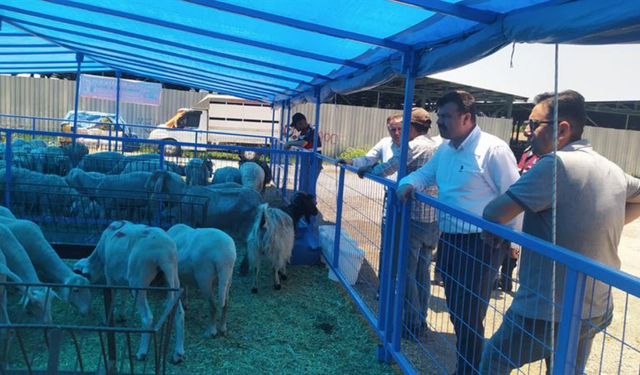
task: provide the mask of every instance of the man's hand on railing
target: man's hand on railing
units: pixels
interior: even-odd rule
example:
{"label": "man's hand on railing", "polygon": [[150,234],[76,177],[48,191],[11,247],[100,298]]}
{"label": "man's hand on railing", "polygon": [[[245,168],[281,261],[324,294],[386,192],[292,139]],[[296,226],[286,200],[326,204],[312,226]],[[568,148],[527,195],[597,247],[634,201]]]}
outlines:
{"label": "man's hand on railing", "polygon": [[357,171],[357,174],[359,178],[363,179],[365,174],[371,172],[373,168],[371,167],[373,166],[361,166],[363,167],[359,167]]}
{"label": "man's hand on railing", "polygon": [[401,203],[405,203],[408,199],[414,195],[414,188],[412,185],[408,184],[404,184],[400,186],[399,186],[396,192],[397,198],[400,202]]}
{"label": "man's hand on railing", "polygon": [[346,164],[352,166],[353,166],[353,161],[351,159],[347,159],[341,158],[337,160],[337,163],[342,164]]}
{"label": "man's hand on railing", "polygon": [[505,239],[485,230],[481,233],[481,238],[485,244],[486,244],[493,248],[498,248],[504,243]]}

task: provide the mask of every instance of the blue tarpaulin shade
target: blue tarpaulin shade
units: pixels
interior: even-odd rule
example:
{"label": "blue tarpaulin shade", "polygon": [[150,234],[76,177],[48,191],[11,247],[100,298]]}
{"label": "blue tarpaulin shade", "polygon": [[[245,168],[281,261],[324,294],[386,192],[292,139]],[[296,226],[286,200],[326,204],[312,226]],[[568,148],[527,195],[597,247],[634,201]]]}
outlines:
{"label": "blue tarpaulin shade", "polygon": [[467,1],[441,0],[276,0],[260,1],[238,0],[164,0],[156,1],[102,0],[1,0],[0,5],[0,73],[76,72],[76,54],[83,54],[82,72],[113,70],[242,97],[273,102],[291,99],[294,103],[310,100],[319,94],[324,99],[336,93],[348,93],[378,85],[402,73],[407,62],[414,61],[417,75],[431,74],[468,64],[515,42],[598,44],[640,42],[640,1],[632,0],[484,0]]}

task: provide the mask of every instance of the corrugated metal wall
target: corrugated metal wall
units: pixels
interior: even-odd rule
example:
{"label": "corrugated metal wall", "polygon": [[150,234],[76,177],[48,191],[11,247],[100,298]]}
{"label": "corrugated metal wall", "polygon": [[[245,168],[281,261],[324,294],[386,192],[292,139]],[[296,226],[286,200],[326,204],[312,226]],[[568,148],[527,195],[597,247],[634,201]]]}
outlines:
{"label": "corrugated metal wall", "polygon": [[[62,118],[74,107],[75,81],[5,76],[0,76],[0,113],[4,114],[56,118]],[[175,114],[178,108],[191,106],[203,98],[207,93],[163,89],[161,97],[162,103],[159,107],[126,103],[120,103],[120,113],[125,122],[133,124],[156,125],[165,121]],[[115,101],[79,98],[79,110],[86,110],[115,113]],[[3,119],[3,125],[19,125]]]}
{"label": "corrugated metal wall", "polygon": [[[323,104],[321,108],[321,132],[325,155],[334,157],[349,147],[366,148],[375,144],[380,139],[389,135],[386,130],[386,118],[398,110],[392,110],[329,104]],[[62,118],[74,105],[75,82],[71,81],[5,76],[0,76],[0,114],[4,114],[58,118]],[[627,172],[640,176],[640,131],[587,127],[584,136],[591,141],[596,151],[617,164]],[[120,107],[121,115],[127,123],[153,125],[163,122],[172,116],[178,108],[187,107],[201,100],[207,93],[192,92],[164,89],[162,93],[162,105],[158,107],[124,103]],[[478,122],[482,129],[508,142],[511,134],[511,120],[479,117]],[[79,102],[80,110],[115,112],[115,101],[81,98]],[[301,112],[305,114],[311,123],[315,125],[315,104],[303,104],[292,109],[292,113]],[[2,119],[0,125],[6,126],[27,125]],[[438,129],[434,126],[431,130],[433,135],[438,134]],[[434,122],[436,117],[432,112]]]}
{"label": "corrugated metal wall", "polygon": [[[329,156],[334,157],[349,147],[366,148],[374,145],[382,138],[388,136],[386,125],[387,117],[400,111],[395,110],[328,104],[323,104],[321,108],[320,134],[323,138],[323,153]],[[482,117],[478,117],[478,123],[481,129],[502,139],[509,143],[512,128],[512,120]],[[292,114],[298,112],[304,113],[311,124],[315,124],[315,105],[307,103],[292,108]],[[438,128],[434,125],[430,131],[430,135],[439,135]],[[430,113],[435,124],[437,117],[435,113]]]}
{"label": "corrugated metal wall", "polygon": [[606,128],[586,127],[583,136],[590,141],[596,151],[621,167],[626,172],[640,177],[640,131],[614,129]]}

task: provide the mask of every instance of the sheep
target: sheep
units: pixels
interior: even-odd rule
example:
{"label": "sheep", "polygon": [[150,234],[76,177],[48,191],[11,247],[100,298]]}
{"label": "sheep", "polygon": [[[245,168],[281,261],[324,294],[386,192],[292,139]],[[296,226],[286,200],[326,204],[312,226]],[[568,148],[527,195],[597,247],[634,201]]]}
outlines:
{"label": "sheep", "polygon": [[28,163],[25,167],[34,171],[45,174],[55,174],[63,176],[67,174],[73,166],[69,156],[65,155],[63,147],[53,147],[37,148],[33,149],[27,157]]}
{"label": "sheep", "polygon": [[[265,174],[264,182],[263,187],[263,192],[265,186],[272,182],[272,174],[271,170],[269,166],[265,161],[261,160],[255,160],[253,162],[260,166],[263,170]],[[239,161],[240,168],[241,166],[249,161],[245,159]]]}
{"label": "sheep", "polygon": [[[7,298],[5,285],[2,285],[2,283],[7,281],[7,277],[11,279],[15,282],[22,283],[23,281],[20,277],[15,274],[7,267],[6,258],[3,252],[0,249],[0,324],[10,324],[7,307]],[[5,342],[2,330],[0,328],[0,345]],[[1,353],[0,356],[1,359]]]}
{"label": "sheep", "polygon": [[145,190],[146,183],[152,174],[148,172],[136,172],[124,175],[106,175],[95,189],[95,194],[97,198],[102,205],[105,214],[112,218],[122,217],[131,218],[135,220],[141,220],[148,217],[146,212],[149,208],[149,192]]}
{"label": "sheep", "polygon": [[209,179],[212,174],[213,168],[213,164],[210,159],[205,160],[198,158],[192,158],[187,164],[185,168],[186,182],[187,186],[204,186],[208,184]]}
{"label": "sheep", "polygon": [[29,145],[35,149],[36,148],[44,148],[48,147],[48,145],[44,140],[40,139],[32,139],[29,143]]}
{"label": "sheep", "polygon": [[94,198],[96,197],[96,191],[101,182],[106,178],[106,175],[98,172],[87,172],[79,168],[73,168],[64,178],[68,185],[84,195]]}
{"label": "sheep", "polygon": [[[87,212],[80,212],[77,208],[96,209],[96,205],[91,203],[89,199],[80,195],[77,190],[71,188],[62,176],[44,174],[21,168],[12,168],[12,175],[10,188],[12,192],[12,202],[14,202],[18,210],[22,210],[22,214],[33,215],[66,216],[70,215],[78,217]],[[0,170],[0,194],[4,194],[6,185],[6,169]]]}
{"label": "sheep", "polygon": [[257,285],[261,258],[264,255],[273,269],[274,275],[274,289],[281,290],[280,277],[286,281],[286,265],[291,256],[294,242],[294,234],[293,223],[291,217],[281,210],[268,207],[268,204],[261,204],[258,213],[247,242],[247,249],[250,268],[253,272],[254,276],[254,280],[252,288],[252,293],[258,293],[258,289]]}
{"label": "sheep", "polygon": [[[0,225],[0,249],[3,253],[6,260],[7,267],[25,283],[41,284],[33,265],[28,256],[25,250],[9,229],[4,225]],[[29,287],[20,287],[23,297],[21,302],[23,306],[28,308],[36,317],[36,319],[48,324],[52,323],[51,307],[51,303],[55,293],[49,288],[44,286],[31,286]]]}
{"label": "sheep", "polygon": [[77,167],[79,163],[85,156],[89,154],[89,150],[87,146],[83,143],[79,143],[73,144],[71,143],[66,145],[62,146],[62,150],[65,157],[66,156],[69,163],[71,167],[67,168],[67,172],[72,168]]}
{"label": "sheep", "polygon": [[201,293],[210,305],[211,321],[204,334],[205,338],[217,336],[218,330],[216,315],[216,299],[213,290],[213,284],[217,278],[218,286],[218,295],[217,304],[222,310],[219,332],[226,336],[227,328],[227,317],[229,290],[231,285],[233,270],[236,259],[236,248],[233,239],[221,230],[208,228],[200,229],[195,229],[183,224],[177,224],[170,228],[167,233],[174,241],[177,247],[178,255],[178,269],[181,286],[198,286]]}
{"label": "sheep", "polygon": [[[88,277],[91,282],[95,282],[104,276],[108,285],[121,285],[139,288],[148,287],[153,280],[162,272],[168,287],[176,289],[181,288],[178,273],[178,256],[175,243],[162,229],[150,227],[125,221],[117,221],[110,224],[103,233],[93,253],[87,258],[80,259],[74,266],[74,270]],[[184,312],[181,302],[178,301],[175,320],[176,338],[174,354],[171,361],[176,364],[182,362],[184,354]],[[133,293],[136,305],[142,321],[142,325],[145,330],[151,330],[153,322],[153,316],[147,301],[147,290],[135,290]],[[143,334],[141,340],[139,349],[136,355],[137,360],[142,361],[146,359],[149,347],[150,334]],[[175,292],[168,292],[167,297],[167,304],[175,297]],[[119,309],[118,314],[123,318],[123,310]]]}
{"label": "sheep", "polygon": [[61,288],[60,293],[60,297],[74,308],[82,315],[88,315],[91,310],[91,297],[90,290],[83,287],[89,285],[89,281],[85,278],[76,274],[63,262],[55,251],[47,241],[39,227],[33,222],[25,220],[18,220],[14,218],[0,217],[0,224],[6,226],[25,250],[34,267],[38,273],[39,278],[46,282],[64,284],[69,286],[69,288]]}
{"label": "sheep", "polygon": [[229,182],[234,182],[240,184],[242,183],[242,175],[239,169],[234,167],[222,167],[224,168],[217,169],[214,174],[212,184],[217,184]]}
{"label": "sheep", "polygon": [[152,172],[163,169],[182,175],[184,172],[180,166],[172,162],[165,162],[164,168],[160,168],[160,154],[141,154],[139,155],[126,156],[118,162],[108,174],[123,174],[135,172]]}
{"label": "sheep", "polygon": [[175,201],[179,198],[181,203],[172,205],[169,211],[174,219],[179,213],[183,222],[194,227],[204,227],[221,229],[228,233],[237,234],[240,238],[245,239],[250,229],[257,212],[258,207],[262,202],[262,197],[254,190],[235,184],[210,185],[206,187],[198,186],[186,186],[175,178],[171,177],[170,173],[165,171],[156,171],[147,182],[147,190],[152,191],[154,197],[163,196]]}
{"label": "sheep", "polygon": [[[310,222],[310,216],[316,216],[319,212],[315,203],[313,195],[310,195],[302,191],[295,192],[289,205],[285,207],[273,207],[280,209],[291,217],[293,225],[295,238],[297,238],[297,230],[299,222],[302,217],[305,217],[306,221]],[[245,256],[242,261],[239,270],[240,275],[244,275],[248,274],[249,267],[248,256]]]}
{"label": "sheep", "polygon": [[89,154],[85,155],[79,163],[77,167],[87,172],[91,172],[106,173],[110,172],[124,157],[121,153],[113,152],[97,152],[99,153]]}
{"label": "sheep", "polygon": [[265,174],[264,170],[257,164],[253,162],[248,162],[243,164],[239,167],[242,177],[242,185],[246,187],[252,188],[259,193],[263,192],[262,191],[264,186]]}

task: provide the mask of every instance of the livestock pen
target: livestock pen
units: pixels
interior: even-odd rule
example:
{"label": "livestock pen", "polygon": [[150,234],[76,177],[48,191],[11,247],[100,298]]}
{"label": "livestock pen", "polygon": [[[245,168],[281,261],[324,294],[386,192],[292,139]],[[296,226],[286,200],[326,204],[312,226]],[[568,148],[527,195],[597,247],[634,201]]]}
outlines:
{"label": "livestock pen", "polygon": [[[194,149],[193,153],[249,150],[261,153],[273,176],[275,189],[266,195],[287,198],[297,189],[315,193],[322,216],[317,220],[322,256],[343,289],[326,287],[325,270],[311,267],[292,268],[291,279],[280,294],[273,292],[250,296],[250,317],[235,328],[248,327],[240,341],[223,341],[207,368],[192,368],[189,360],[174,371],[255,373],[257,369],[245,363],[260,363],[259,373],[387,373],[399,369],[406,373],[450,373],[460,361],[472,360],[456,350],[456,343],[469,338],[454,336],[451,322],[462,319],[444,307],[443,289],[407,272],[411,210],[428,210],[471,232],[489,231],[541,256],[551,265],[545,270],[564,271],[561,298],[547,301],[558,324],[550,324],[548,360],[521,367],[519,373],[573,374],[579,354],[577,347],[580,325],[599,326],[587,305],[587,319],[580,316],[595,282],[607,287],[613,301],[614,323],[598,334],[586,373],[639,373],[640,363],[636,316],[632,315],[640,295],[640,280],[559,247],[493,223],[420,193],[407,205],[397,201],[395,183],[368,175],[363,181],[356,178],[354,169],[320,155],[315,138],[313,152],[283,150],[287,138],[264,140],[268,148],[247,149],[204,144],[105,137],[72,133],[59,133],[46,129],[38,130],[37,119],[27,119],[21,128],[4,129],[4,202],[21,216],[37,221],[53,242],[59,242],[78,229],[77,243],[91,244],[112,219],[129,218],[165,228],[179,221],[199,222],[192,212],[205,211],[188,205],[180,216],[184,200],[144,190],[143,195],[114,204],[68,190],[59,194],[74,197],[62,205],[54,198],[32,200],[12,182],[12,172],[34,158],[13,158],[13,139],[43,138],[55,147],[62,137],[77,145],[80,139],[98,140],[93,147],[131,152],[125,143],[139,143],[139,149],[158,154],[148,165],[181,175],[187,160],[167,158],[166,148]],[[583,44],[638,43],[638,2],[582,0],[394,1],[343,1],[309,2],[297,7],[281,2],[242,2],[203,0],[168,1],[144,8],[128,1],[113,1],[103,4],[72,0],[41,1],[33,10],[28,1],[5,0],[0,4],[1,46],[10,48],[0,60],[0,73],[76,73],[75,111],[81,89],[81,72],[116,71],[115,112],[119,112],[121,76],[123,72],[164,82],[231,94],[280,106],[283,125],[299,102],[316,102],[315,135],[323,128],[319,108],[330,96],[370,88],[402,74],[405,78],[403,122],[409,124],[415,78],[470,63],[513,43]],[[507,293],[482,302],[489,305],[484,335],[492,336],[512,303]],[[62,152],[63,167],[36,157],[39,170],[63,174],[73,159]],[[432,293],[426,315],[406,294],[410,285],[414,294]],[[406,175],[408,128],[403,129],[398,177]],[[473,263],[456,244],[447,243],[457,257]],[[293,306],[294,314],[282,315],[281,305]],[[422,271],[429,269],[430,259],[420,259]],[[462,279],[448,274],[450,285],[457,285]],[[376,339],[360,325],[362,316]],[[235,289],[248,290],[240,277]],[[287,298],[285,292],[297,288],[300,293]],[[353,304],[342,299],[340,290],[346,291]],[[520,350],[520,343],[513,342],[509,347]],[[47,194],[34,188],[39,199]],[[239,348],[230,356],[229,345]],[[211,354],[198,354],[196,362]],[[306,342],[292,341],[306,335]],[[336,334],[331,341],[318,340]],[[518,276],[512,282],[520,289]],[[398,368],[384,365],[394,361]],[[200,202],[196,197],[186,202]]]}

